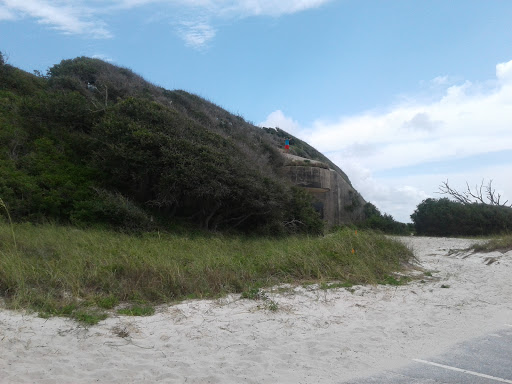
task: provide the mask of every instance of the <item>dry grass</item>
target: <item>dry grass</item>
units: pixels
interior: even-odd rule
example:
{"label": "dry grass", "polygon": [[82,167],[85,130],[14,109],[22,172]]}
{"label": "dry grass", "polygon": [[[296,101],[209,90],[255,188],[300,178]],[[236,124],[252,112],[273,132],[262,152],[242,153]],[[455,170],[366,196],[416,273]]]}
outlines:
{"label": "dry grass", "polygon": [[487,241],[482,243],[475,244],[472,248],[476,252],[488,252],[497,251],[506,252],[512,250],[512,234],[507,234],[498,236]]}

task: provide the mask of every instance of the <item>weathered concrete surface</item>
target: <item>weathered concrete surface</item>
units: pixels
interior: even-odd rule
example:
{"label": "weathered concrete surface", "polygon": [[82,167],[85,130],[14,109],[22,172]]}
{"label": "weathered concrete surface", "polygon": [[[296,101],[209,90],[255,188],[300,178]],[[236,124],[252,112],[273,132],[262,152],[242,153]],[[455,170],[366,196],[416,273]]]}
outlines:
{"label": "weathered concrete surface", "polygon": [[336,171],[319,166],[318,162],[311,161],[304,166],[287,166],[283,167],[283,173],[292,183],[309,191],[314,197],[314,205],[317,210],[330,227],[337,225],[349,224],[364,219],[363,212],[363,207],[366,202],[356,190]]}
{"label": "weathered concrete surface", "polygon": [[287,166],[285,172],[289,179],[296,185],[304,188],[313,193],[317,193],[328,192],[331,188],[331,177],[330,172],[324,172],[329,170],[312,166]]}

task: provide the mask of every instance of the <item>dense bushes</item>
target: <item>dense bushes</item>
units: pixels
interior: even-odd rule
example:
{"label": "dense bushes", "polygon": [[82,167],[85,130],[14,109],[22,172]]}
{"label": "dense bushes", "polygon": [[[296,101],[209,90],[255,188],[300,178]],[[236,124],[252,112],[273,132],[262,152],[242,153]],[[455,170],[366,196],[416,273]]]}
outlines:
{"label": "dense bushes", "polygon": [[417,234],[423,235],[442,236],[455,236],[459,235],[467,236],[495,234],[512,230],[512,208],[485,204],[464,204],[452,201],[447,198],[439,199],[427,199],[417,206],[416,210],[411,216],[414,223]]}
{"label": "dense bushes", "polygon": [[217,229],[242,227],[254,229],[274,221],[285,222],[287,213],[292,212],[300,216],[304,210],[309,210],[308,206],[297,204],[291,207],[289,201],[290,188],[278,181],[270,169],[259,169],[230,139],[214,133],[193,121],[185,119],[180,114],[157,103],[140,99],[128,98],[110,109],[100,123],[94,127],[91,135],[97,144],[94,151],[94,163],[106,176],[107,187],[116,190],[166,216],[173,215],[192,218],[205,229]]}
{"label": "dense bushes", "polygon": [[47,76],[34,76],[3,63],[0,67],[0,194],[16,220],[72,222],[79,225],[98,224],[127,229],[147,229],[180,219],[206,229],[223,230],[232,229],[273,233],[306,232],[321,232],[322,221],[311,206],[308,194],[294,188],[279,177],[276,170],[283,162],[271,137],[262,130],[200,98],[182,91],[167,91],[148,83],[128,69],[115,66],[96,59],[79,58],[63,61],[48,70]]}
{"label": "dense bushes", "polygon": [[381,214],[380,210],[373,204],[368,202],[364,207],[364,212],[365,220],[361,223],[358,224],[358,227],[371,229],[380,231],[384,233],[390,234],[403,235],[409,235],[412,231],[410,224],[407,224],[396,221],[391,215],[387,214]]}

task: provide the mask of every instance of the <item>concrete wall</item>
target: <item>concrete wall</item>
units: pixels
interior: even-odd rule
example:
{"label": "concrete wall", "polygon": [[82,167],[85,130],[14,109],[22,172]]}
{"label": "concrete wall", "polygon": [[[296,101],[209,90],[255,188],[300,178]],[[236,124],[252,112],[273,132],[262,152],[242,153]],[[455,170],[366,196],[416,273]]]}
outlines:
{"label": "concrete wall", "polygon": [[314,205],[317,210],[330,227],[337,225],[349,224],[363,219],[363,207],[366,202],[354,188],[339,174],[333,170],[319,167],[312,164],[314,166],[287,166],[283,167],[283,175],[289,179],[292,183],[309,191],[314,197]]}

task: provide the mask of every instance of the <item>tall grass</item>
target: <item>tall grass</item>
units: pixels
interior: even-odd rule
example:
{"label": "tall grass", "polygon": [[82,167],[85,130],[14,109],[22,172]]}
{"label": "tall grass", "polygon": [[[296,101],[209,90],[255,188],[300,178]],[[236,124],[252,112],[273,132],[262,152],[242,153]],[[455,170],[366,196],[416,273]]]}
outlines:
{"label": "tall grass", "polygon": [[12,220],[8,209],[5,203],[1,197],[0,200],[0,208],[2,208],[5,210],[9,223],[13,240],[15,248],[16,248],[16,240],[15,233],[14,233]]}
{"label": "tall grass", "polygon": [[51,225],[14,224],[18,240],[17,245],[8,240],[13,226],[0,223],[0,291],[11,308],[32,308],[52,314],[66,314],[81,306],[99,306],[103,302],[136,301],[160,303],[189,298],[215,297],[222,294],[242,292],[252,288],[293,282],[338,280],[354,283],[375,283],[391,272],[400,269],[401,263],[413,257],[411,251],[402,244],[375,233],[361,231],[357,234],[348,229],[323,237],[295,237],[279,239],[204,235],[186,235],[147,233],[136,236],[101,230],[87,230]]}

